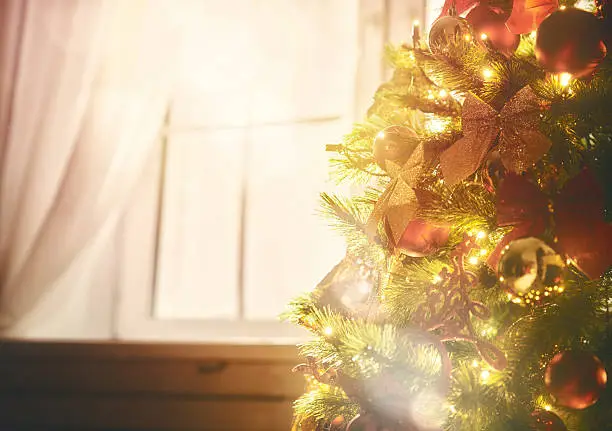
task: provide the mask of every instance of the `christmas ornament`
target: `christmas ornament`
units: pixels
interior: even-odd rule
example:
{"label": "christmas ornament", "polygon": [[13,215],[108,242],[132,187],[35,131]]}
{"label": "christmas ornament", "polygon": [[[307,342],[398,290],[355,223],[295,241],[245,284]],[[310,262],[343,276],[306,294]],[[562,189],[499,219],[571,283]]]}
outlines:
{"label": "christmas ornament", "polygon": [[419,143],[418,136],[415,131],[408,127],[393,125],[386,128],[379,132],[374,140],[373,147],[373,155],[376,162],[383,170],[387,169],[386,164],[387,160],[400,164],[405,163],[416,147]]}
{"label": "christmas ornament", "polygon": [[540,24],[544,19],[558,8],[558,0],[513,0],[512,5],[512,11],[510,16],[506,22],[506,24],[510,31],[515,34],[525,34],[537,30]]}
{"label": "christmas ornament", "polygon": [[560,286],[564,264],[563,260],[554,250],[541,240],[537,238],[530,237],[515,240],[505,247],[499,262],[498,273],[500,281],[509,292],[523,298],[526,304],[536,304],[563,290]]}
{"label": "christmas ornament", "polygon": [[489,41],[494,48],[505,55],[509,56],[515,51],[519,44],[520,40],[520,36],[511,32],[506,25],[506,18],[503,14],[484,4],[480,4],[472,9],[465,18],[472,27],[479,38]]}
{"label": "christmas ornament", "polygon": [[473,38],[472,32],[468,23],[465,19],[457,16],[442,16],[435,21],[432,25],[429,34],[429,46],[431,51],[435,54],[442,53],[463,41],[471,41]]}
{"label": "christmas ornament", "polygon": [[478,284],[478,275],[466,270],[465,260],[472,251],[480,248],[477,236],[466,236],[451,254],[452,270],[444,269],[434,277],[423,302],[412,315],[412,321],[422,329],[426,331],[435,331],[441,342],[461,341],[473,344],[483,360],[496,369],[501,370],[508,364],[504,353],[492,343],[479,337],[474,330],[473,319],[488,320],[491,315],[490,311],[483,303],[473,300],[469,294],[469,289]]}
{"label": "christmas ornament", "polygon": [[374,270],[361,261],[347,256],[331,270],[317,286],[315,292],[317,303],[320,307],[327,307],[349,317],[374,317],[378,311],[378,304],[376,300],[376,275]]}
{"label": "christmas ornament", "polygon": [[421,257],[431,255],[437,251],[448,242],[450,231],[449,227],[430,224],[421,219],[414,219],[409,222],[404,232],[398,242],[397,247],[405,255],[413,257]]}
{"label": "christmas ornament", "polygon": [[577,77],[589,74],[598,66],[606,54],[606,47],[603,42],[603,32],[602,21],[589,12],[579,9],[570,8],[554,12],[542,22],[537,32],[535,48],[536,58],[545,69],[554,73],[567,72]]}
{"label": "christmas ornament", "polygon": [[503,107],[500,112],[471,93],[466,96],[462,112],[463,137],[442,153],[440,159],[442,172],[447,183],[454,185],[473,174],[483,162],[494,143],[499,142],[497,147],[503,164],[509,171],[522,172],[542,157],[552,145],[550,140],[539,131],[540,113],[543,108],[538,98],[527,85],[517,92]]}
{"label": "christmas ornament", "polygon": [[384,221],[385,229],[392,247],[396,247],[411,220],[415,217],[418,206],[417,195],[413,187],[424,169],[425,163],[425,155],[423,147],[420,143],[414,150],[403,166],[387,160],[387,172],[392,179],[375,205],[366,225],[366,229],[371,237],[376,237],[380,221]]}
{"label": "christmas ornament", "polygon": [[549,411],[543,410],[536,410],[531,414],[530,429],[534,431],[566,431],[567,429],[565,425],[561,419],[555,414]]}
{"label": "christmas ornament", "polygon": [[551,224],[551,219],[554,219],[556,241],[556,248],[570,259],[571,263],[592,279],[599,278],[612,264],[612,225],[606,222],[604,216],[604,195],[601,187],[589,170],[583,170],[580,174],[568,181],[560,192],[552,197],[552,201],[534,184],[524,177],[509,173],[498,188],[497,219],[498,226],[503,227],[514,226],[513,230],[503,237],[489,257],[487,263],[493,268],[497,267],[502,251],[512,241],[519,238],[542,235]]}
{"label": "christmas ornament", "polygon": [[584,409],[596,403],[606,386],[607,374],[599,358],[591,353],[577,350],[569,350],[556,354],[546,367],[544,378],[546,388],[555,398],[558,405],[575,409]]}

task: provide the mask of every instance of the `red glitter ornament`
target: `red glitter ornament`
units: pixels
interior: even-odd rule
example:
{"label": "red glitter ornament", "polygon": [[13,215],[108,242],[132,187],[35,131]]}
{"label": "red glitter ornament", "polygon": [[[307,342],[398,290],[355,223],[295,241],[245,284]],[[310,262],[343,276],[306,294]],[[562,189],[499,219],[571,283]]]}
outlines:
{"label": "red glitter ornament", "polygon": [[546,367],[544,378],[546,388],[555,398],[558,405],[576,409],[584,409],[596,403],[606,386],[607,378],[607,373],[599,358],[589,352],[574,350],[569,350],[556,354]]}
{"label": "red glitter ornament", "polygon": [[502,13],[486,5],[482,4],[473,8],[466,17],[467,20],[473,28],[477,36],[489,41],[494,48],[506,55],[511,55],[519,45],[520,39],[519,35],[512,33],[505,24],[506,16]]}
{"label": "red glitter ornament", "polygon": [[566,72],[578,77],[588,75],[597,67],[606,55],[607,50],[603,40],[603,26],[602,21],[589,12],[579,9],[570,8],[554,12],[543,21],[538,29],[535,48],[536,58],[545,69],[554,73]]}
{"label": "red glitter ornament", "polygon": [[567,429],[565,425],[561,419],[555,414],[549,411],[543,410],[535,410],[531,415],[530,428],[534,431],[566,431]]}
{"label": "red glitter ornament", "polygon": [[398,248],[406,255],[413,257],[423,257],[434,253],[447,243],[450,231],[449,227],[435,225],[428,223],[421,219],[416,219],[409,222],[404,232],[397,245]]}

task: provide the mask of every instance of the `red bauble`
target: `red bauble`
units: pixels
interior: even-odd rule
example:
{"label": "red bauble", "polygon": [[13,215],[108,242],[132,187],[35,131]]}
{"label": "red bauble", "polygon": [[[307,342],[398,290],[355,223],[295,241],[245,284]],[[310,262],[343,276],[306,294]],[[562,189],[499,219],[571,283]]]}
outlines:
{"label": "red bauble", "polygon": [[536,410],[531,414],[530,429],[534,431],[566,431],[567,429],[565,425],[561,419],[555,414],[551,412],[544,410]]}
{"label": "red bauble", "polygon": [[596,403],[606,386],[607,378],[606,370],[600,360],[594,355],[588,352],[575,350],[569,350],[556,354],[546,367],[544,379],[547,390],[555,397],[557,404],[574,409],[584,409]]}
{"label": "red bauble", "polygon": [[520,40],[520,36],[511,32],[506,25],[506,16],[490,7],[482,4],[473,8],[466,17],[467,20],[474,29],[478,38],[484,34],[494,48],[506,55],[510,55],[515,51],[519,44]]}
{"label": "red bauble", "polygon": [[434,253],[447,243],[450,231],[449,227],[435,225],[428,223],[420,219],[415,219],[408,224],[404,232],[397,245],[398,248],[406,255],[413,257],[423,257]]}
{"label": "red bauble", "polygon": [[535,49],[536,58],[545,69],[554,73],[567,72],[579,77],[591,73],[599,64],[605,56],[607,51],[603,39],[603,32],[602,21],[589,12],[573,8],[559,10],[553,13],[542,22],[537,33]]}

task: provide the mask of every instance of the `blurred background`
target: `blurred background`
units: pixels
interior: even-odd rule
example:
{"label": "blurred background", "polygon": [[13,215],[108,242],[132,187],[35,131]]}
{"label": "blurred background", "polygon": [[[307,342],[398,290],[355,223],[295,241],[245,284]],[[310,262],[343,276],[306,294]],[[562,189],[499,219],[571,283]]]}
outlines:
{"label": "blurred background", "polygon": [[292,400],[302,392],[303,381],[289,371],[298,361],[293,345],[306,335],[299,329],[277,319],[289,299],[311,288],[344,256],[344,243],[315,216],[319,193],[330,189],[325,144],[337,142],[366,111],[376,88],[389,76],[383,59],[385,42],[408,42],[415,19],[427,26],[437,15],[440,1],[411,0],[5,0],[0,3],[0,323],[0,429],[157,430],[289,430]]}

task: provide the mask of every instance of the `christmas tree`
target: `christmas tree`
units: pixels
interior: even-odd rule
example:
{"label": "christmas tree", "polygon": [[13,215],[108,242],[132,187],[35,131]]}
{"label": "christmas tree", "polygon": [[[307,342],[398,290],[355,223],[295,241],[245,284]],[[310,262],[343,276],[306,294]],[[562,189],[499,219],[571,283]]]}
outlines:
{"label": "christmas tree", "polygon": [[391,79],[379,87],[366,117],[340,143],[326,146],[332,154],[332,172],[337,181],[363,187],[360,195],[322,194],[322,211],[347,241],[347,253],[315,289],[292,302],[284,318],[308,329],[315,336],[298,347],[305,361],[293,370],[306,375],[306,393],[294,403],[294,430],[496,430],[612,430],[612,390],[606,387],[607,370],[612,372],[612,270],[612,226],[609,222],[612,197],[612,69],[606,46],[612,47],[612,13],[606,1],[576,7],[572,2],[516,0],[511,4],[498,1],[448,0],[425,40],[416,24],[411,44],[387,49],[394,72]]}

